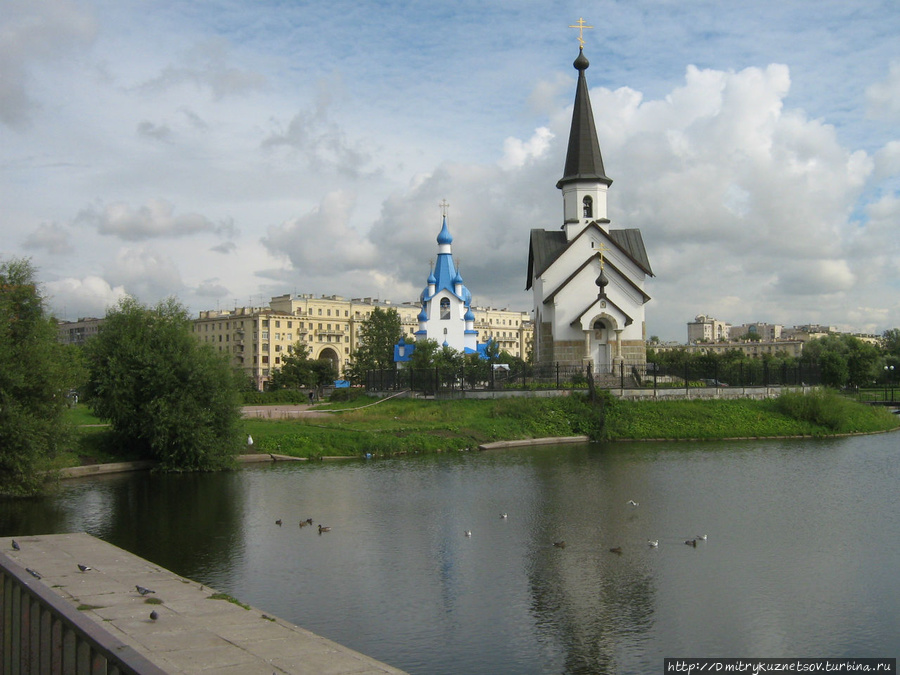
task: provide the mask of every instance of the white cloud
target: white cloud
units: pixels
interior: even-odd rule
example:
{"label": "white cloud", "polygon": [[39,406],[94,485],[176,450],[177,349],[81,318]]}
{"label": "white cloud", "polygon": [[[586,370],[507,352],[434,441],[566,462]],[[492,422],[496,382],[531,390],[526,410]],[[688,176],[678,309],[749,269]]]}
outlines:
{"label": "white cloud", "polygon": [[865,90],[870,109],[870,115],[877,118],[896,121],[900,119],[900,60],[890,63],[889,73],[885,79],[870,86]]}
{"label": "white cloud", "polygon": [[45,283],[48,298],[59,318],[64,318],[68,320],[85,317],[101,317],[105,315],[107,309],[115,305],[128,294],[123,286],[113,286],[102,277],[91,275],[80,279],[76,278],[66,278]]}
{"label": "white cloud", "polygon": [[145,304],[152,304],[161,299],[171,296],[179,296],[185,289],[179,268],[170,256],[160,250],[144,245],[139,247],[121,249],[104,275],[109,280],[111,285],[124,287],[129,294]]}
{"label": "white cloud", "polygon": [[27,237],[24,243],[25,249],[44,249],[49,253],[55,255],[61,255],[70,253],[74,251],[74,247],[70,239],[69,233],[67,229],[57,223],[42,223],[38,228]]}
{"label": "white cloud", "polygon": [[150,199],[146,205],[134,209],[125,203],[115,203],[102,206],[91,206],[83,210],[76,219],[79,223],[95,227],[100,234],[114,236],[127,241],[137,241],[155,238],[183,237],[205,232],[228,235],[234,231],[233,223],[225,222],[216,224],[201,214],[191,213],[175,215],[175,206],[162,199]]}

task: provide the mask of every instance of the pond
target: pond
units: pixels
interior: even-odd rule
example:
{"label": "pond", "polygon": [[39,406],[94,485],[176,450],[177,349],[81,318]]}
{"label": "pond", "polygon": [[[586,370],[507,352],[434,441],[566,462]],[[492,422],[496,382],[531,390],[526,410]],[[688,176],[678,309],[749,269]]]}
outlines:
{"label": "pond", "polygon": [[[900,518],[898,434],[839,439],[562,445],[498,451],[450,453],[385,460],[259,465],[226,474],[171,476],[131,474],[64,482],[56,495],[35,500],[2,503],[0,536],[85,531],[181,574],[385,662],[415,674],[660,673],[665,657],[896,657],[900,651]],[[332,530],[298,526],[306,517]]]}

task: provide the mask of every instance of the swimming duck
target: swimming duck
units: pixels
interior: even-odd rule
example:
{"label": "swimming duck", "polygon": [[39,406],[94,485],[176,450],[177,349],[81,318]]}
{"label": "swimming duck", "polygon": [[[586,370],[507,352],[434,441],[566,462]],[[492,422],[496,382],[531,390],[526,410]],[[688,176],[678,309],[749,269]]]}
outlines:
{"label": "swimming duck", "polygon": [[331,526],[322,526],[321,523],[318,527],[318,530],[320,534],[324,532],[327,532],[331,530]]}
{"label": "swimming duck", "polygon": [[565,548],[566,546],[566,542],[564,541],[553,542],[553,546],[559,548]]}
{"label": "swimming duck", "polygon": [[650,547],[658,547],[659,543],[659,541],[657,540],[648,540],[648,542],[647,542]]}
{"label": "swimming duck", "polygon": [[618,547],[613,547],[608,550],[611,552],[620,555],[622,554],[622,548],[617,546]]}
{"label": "swimming duck", "polygon": [[683,542],[687,545],[695,547],[697,546],[697,540],[695,539],[690,539]]}

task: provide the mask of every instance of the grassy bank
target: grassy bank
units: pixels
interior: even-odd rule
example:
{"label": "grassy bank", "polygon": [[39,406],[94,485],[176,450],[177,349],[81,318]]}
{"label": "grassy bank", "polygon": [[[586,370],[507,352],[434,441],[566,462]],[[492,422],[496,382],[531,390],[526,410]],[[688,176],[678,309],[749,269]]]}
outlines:
{"label": "grassy bank", "polygon": [[[593,407],[580,395],[552,398],[518,398],[487,400],[428,401],[395,399],[368,406],[376,400],[364,398],[319,407],[334,412],[326,417],[303,416],[295,420],[245,419],[244,432],[254,438],[253,451],[304,457],[386,455],[410,452],[431,452],[470,448],[492,441],[563,436],[586,435],[596,440],[641,439],[711,439],[741,437],[813,436],[884,431],[900,427],[900,420],[883,408],[864,405],[827,392],[808,395],[790,394],[771,400],[686,400],[631,402],[608,399],[603,406]],[[79,425],[76,450],[60,459],[60,466],[96,461],[114,461],[129,457],[126,449],[109,449],[104,443],[104,428]],[[82,425],[98,423],[82,408],[72,412],[75,423]]]}

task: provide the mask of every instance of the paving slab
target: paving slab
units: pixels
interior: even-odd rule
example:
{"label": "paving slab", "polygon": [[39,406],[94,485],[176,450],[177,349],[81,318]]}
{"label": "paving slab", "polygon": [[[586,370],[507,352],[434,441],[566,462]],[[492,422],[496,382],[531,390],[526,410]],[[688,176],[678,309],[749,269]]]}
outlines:
{"label": "paving slab", "polygon": [[[181,576],[85,533],[15,537],[21,550],[13,550],[10,537],[0,538],[0,554],[41,574],[41,583],[79,608],[83,616],[92,620],[166,672],[187,675],[229,674],[254,675],[405,675],[399,670],[251,606],[248,610],[225,600],[209,599],[217,591]],[[137,584],[155,592],[145,597],[137,592]],[[77,564],[90,565],[91,569],[82,573]],[[158,614],[155,620],[150,617],[152,610]]]}

